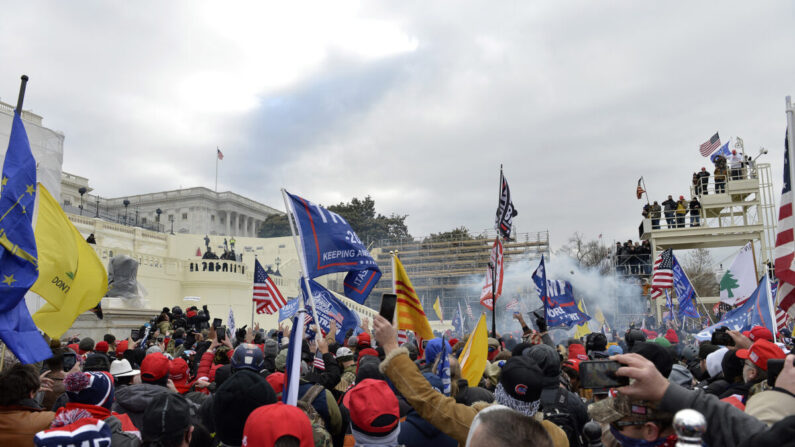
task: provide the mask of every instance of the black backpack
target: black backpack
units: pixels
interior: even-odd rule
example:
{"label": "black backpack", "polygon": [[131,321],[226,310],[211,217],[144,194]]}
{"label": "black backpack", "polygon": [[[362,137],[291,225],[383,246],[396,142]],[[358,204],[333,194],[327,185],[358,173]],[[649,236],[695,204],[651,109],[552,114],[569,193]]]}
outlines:
{"label": "black backpack", "polygon": [[569,409],[566,404],[567,399],[567,395],[563,392],[563,388],[558,388],[553,400],[541,399],[541,411],[543,415],[543,419],[552,422],[564,431],[569,441],[570,447],[579,447],[583,446],[582,437],[576,419]]}

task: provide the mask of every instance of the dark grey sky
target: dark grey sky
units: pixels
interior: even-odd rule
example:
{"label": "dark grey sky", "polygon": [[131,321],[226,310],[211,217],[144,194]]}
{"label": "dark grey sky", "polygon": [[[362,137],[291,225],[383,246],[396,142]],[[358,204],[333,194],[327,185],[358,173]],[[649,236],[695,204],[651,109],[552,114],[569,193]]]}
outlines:
{"label": "dark grey sky", "polygon": [[64,170],[87,177],[102,196],[112,196],[214,184],[216,145],[224,151],[218,186],[283,209],[279,187],[326,204],[372,194],[380,212],[407,214],[410,232],[420,235],[464,225],[477,232],[493,225],[500,162],[504,165],[519,214],[515,221],[519,231],[550,230],[554,248],[578,230],[590,238],[602,233],[606,240],[636,238],[641,203],[633,195],[638,176],[644,175],[652,198],[687,194],[691,173],[706,164],[697,147],[718,129],[723,140],[740,135],[750,153],[766,146],[779,190],[785,125],[784,95],[795,93],[795,36],[791,25],[795,5],[788,2],[493,2],[449,1],[427,2],[107,2],[6,1],[0,24],[7,38],[0,41],[0,97],[13,103],[20,73],[31,75],[26,105],[44,117],[46,126],[65,132]]}

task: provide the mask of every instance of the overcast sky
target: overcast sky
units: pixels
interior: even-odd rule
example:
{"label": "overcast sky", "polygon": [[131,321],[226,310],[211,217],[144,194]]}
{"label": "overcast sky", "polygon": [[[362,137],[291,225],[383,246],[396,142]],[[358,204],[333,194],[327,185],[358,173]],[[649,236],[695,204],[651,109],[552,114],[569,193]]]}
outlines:
{"label": "overcast sky", "polygon": [[778,201],[785,129],[784,96],[795,93],[793,2],[609,2],[519,1],[281,2],[2,1],[0,53],[0,99],[15,103],[20,73],[31,77],[25,106],[44,117],[45,126],[65,132],[63,170],[90,178],[90,184],[101,196],[118,196],[196,186],[214,187],[216,145],[226,155],[220,165],[219,190],[230,190],[283,210],[280,187],[326,205],[371,194],[380,213],[408,214],[409,232],[419,236],[464,225],[476,232],[493,226],[500,164],[504,164],[518,213],[515,223],[519,232],[549,230],[555,248],[576,231],[610,240],[636,238],[641,204],[634,196],[637,179],[644,175],[652,199],[687,193],[692,173],[707,163],[697,148],[717,130],[723,140],[741,135],[750,154],[763,146],[771,152],[759,160],[772,163]]}

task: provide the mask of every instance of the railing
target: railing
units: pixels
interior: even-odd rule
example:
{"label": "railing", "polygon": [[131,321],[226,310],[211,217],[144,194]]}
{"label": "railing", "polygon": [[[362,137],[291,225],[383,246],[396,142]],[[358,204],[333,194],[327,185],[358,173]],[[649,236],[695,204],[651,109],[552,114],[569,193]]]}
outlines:
{"label": "railing", "polygon": [[704,178],[700,178],[696,184],[691,182],[690,189],[691,197],[713,194],[723,194],[728,192],[727,188],[732,182],[740,180],[754,180],[758,179],[758,168],[754,166],[737,169],[728,169],[724,181],[716,181],[712,173],[705,183]]}
{"label": "railing", "polygon": [[245,264],[235,261],[216,259],[199,259],[195,260],[190,260],[183,263],[183,270],[187,272],[197,272],[230,273],[246,276],[247,269]]}
{"label": "railing", "polygon": [[136,227],[156,232],[165,232],[165,225],[160,223],[155,222],[144,224],[132,213],[127,215],[119,213],[113,213],[100,209],[97,213],[97,206],[95,202],[91,202],[85,201],[81,212],[80,206],[68,205],[61,204],[66,213],[84,218],[98,218],[106,222],[110,222],[130,228]]}
{"label": "railing", "polygon": [[[22,119],[33,123],[40,126],[42,125],[42,117],[31,112],[23,110],[21,114]],[[15,108],[15,106],[0,101],[0,110],[1,110],[10,114],[13,115]]]}

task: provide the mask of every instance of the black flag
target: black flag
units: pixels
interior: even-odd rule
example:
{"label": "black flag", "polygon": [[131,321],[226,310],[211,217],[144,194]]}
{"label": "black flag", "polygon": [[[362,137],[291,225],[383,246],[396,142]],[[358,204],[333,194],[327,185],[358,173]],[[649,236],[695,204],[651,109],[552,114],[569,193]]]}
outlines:
{"label": "black flag", "polygon": [[500,175],[500,190],[499,205],[496,214],[496,218],[495,225],[502,236],[506,239],[510,240],[512,225],[512,220],[518,213],[514,207],[511,198],[508,184],[501,170]]}

